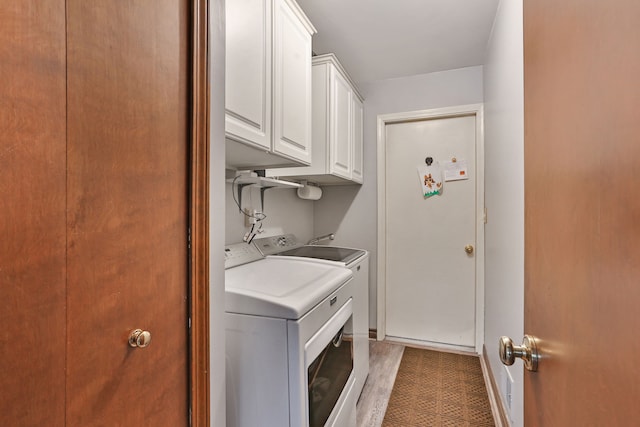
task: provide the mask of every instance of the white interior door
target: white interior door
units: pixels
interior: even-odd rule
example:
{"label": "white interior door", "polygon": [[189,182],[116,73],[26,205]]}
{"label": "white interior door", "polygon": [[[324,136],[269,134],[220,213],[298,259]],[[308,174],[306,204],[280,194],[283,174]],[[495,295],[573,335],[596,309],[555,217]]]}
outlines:
{"label": "white interior door", "polygon": [[[476,291],[477,221],[477,119],[477,114],[439,117],[389,123],[384,127],[386,153],[385,188],[386,294],[386,336],[464,347],[474,347],[476,343],[476,321],[477,299]],[[417,168],[424,165],[426,157],[432,157],[435,162],[449,162],[455,157],[458,163],[466,161],[468,179],[445,182],[442,194],[424,198]],[[464,250],[468,244],[474,247],[470,255]]]}

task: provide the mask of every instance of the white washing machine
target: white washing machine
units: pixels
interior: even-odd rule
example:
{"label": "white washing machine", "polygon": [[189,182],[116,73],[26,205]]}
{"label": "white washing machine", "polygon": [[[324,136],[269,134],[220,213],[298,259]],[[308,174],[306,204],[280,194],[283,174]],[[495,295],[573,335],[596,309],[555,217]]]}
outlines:
{"label": "white washing machine", "polygon": [[355,409],[357,397],[354,387],[353,337],[345,332],[353,329],[353,301],[352,274],[350,270],[340,266],[265,257],[252,245],[242,243],[225,247],[225,297],[227,400],[227,425],[231,427],[289,427],[311,426],[356,427]]}
{"label": "white washing machine", "polygon": [[368,375],[369,367],[369,252],[361,249],[319,245],[306,245],[302,243],[292,234],[288,234],[253,240],[254,243],[261,253],[271,259],[286,259],[307,261],[312,260],[321,264],[343,266],[353,271],[353,321],[355,386],[356,394],[360,396]]}

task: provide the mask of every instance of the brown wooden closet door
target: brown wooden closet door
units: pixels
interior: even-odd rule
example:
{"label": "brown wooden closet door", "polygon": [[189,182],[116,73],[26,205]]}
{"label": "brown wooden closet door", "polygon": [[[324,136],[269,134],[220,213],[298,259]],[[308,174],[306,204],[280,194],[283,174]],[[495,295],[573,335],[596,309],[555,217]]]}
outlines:
{"label": "brown wooden closet door", "polygon": [[57,0],[4,1],[0,7],[0,426],[64,426],[65,314],[65,85],[65,3]]}
{"label": "brown wooden closet door", "polygon": [[[67,0],[68,82],[68,267],[67,422],[69,426],[183,426],[188,424],[187,228],[188,102],[188,57],[189,11],[187,2],[171,0],[101,1]],[[136,328],[151,331],[152,341],[147,348],[131,348],[127,341],[129,332]]]}

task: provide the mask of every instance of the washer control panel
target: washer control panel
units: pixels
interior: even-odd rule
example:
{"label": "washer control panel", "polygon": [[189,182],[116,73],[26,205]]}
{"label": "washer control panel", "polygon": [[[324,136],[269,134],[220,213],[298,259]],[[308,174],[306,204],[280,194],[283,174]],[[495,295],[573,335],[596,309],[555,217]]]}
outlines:
{"label": "washer control panel", "polygon": [[255,261],[264,257],[253,244],[241,243],[234,244],[225,246],[225,269],[231,268],[240,265]]}
{"label": "washer control panel", "polygon": [[288,234],[284,235],[268,237],[253,240],[255,245],[263,255],[272,255],[291,249],[298,247],[302,245],[293,234]]}

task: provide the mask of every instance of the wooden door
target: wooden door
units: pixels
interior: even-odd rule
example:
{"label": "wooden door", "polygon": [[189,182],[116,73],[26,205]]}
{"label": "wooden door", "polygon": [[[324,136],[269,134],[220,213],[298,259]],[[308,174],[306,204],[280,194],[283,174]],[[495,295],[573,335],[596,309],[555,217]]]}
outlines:
{"label": "wooden door", "polygon": [[[0,425],[15,426],[188,426],[190,369],[188,329],[189,273],[190,158],[192,115],[202,114],[202,105],[191,112],[191,42],[190,2],[166,0],[85,2],[80,0],[40,0],[2,5],[0,68],[5,83],[0,87],[2,144],[0,148],[0,194],[2,198],[0,266],[0,300],[2,305]],[[152,332],[152,343],[146,348],[131,348],[128,343],[129,332],[138,327]],[[202,403],[202,373],[194,371],[194,399]],[[197,406],[198,419],[204,426],[207,413]],[[201,366],[200,346],[194,352]]]}
{"label": "wooden door", "polygon": [[525,162],[525,332],[539,337],[542,357],[537,373],[525,372],[525,424],[529,426],[634,426],[640,421],[640,367],[636,356],[640,351],[640,342],[636,338],[640,322],[636,316],[640,299],[640,208],[638,162],[640,155],[640,25],[640,3],[634,0],[599,1],[567,0],[524,1]]}
{"label": "wooden door", "polygon": [[[187,378],[188,372],[187,308],[188,158],[188,6],[186,1],[156,0],[129,2],[110,0],[95,2],[67,0],[68,119],[67,223],[68,227],[67,334],[67,422],[71,425],[186,425],[188,420]],[[152,333],[152,344],[147,348],[132,348],[127,343],[128,334],[137,327]]]}
{"label": "wooden door", "polygon": [[65,382],[66,266],[65,244],[66,234],[65,211],[66,138],[65,3],[58,0],[4,1],[0,8],[0,164],[0,426],[64,426],[64,392],[51,392]]}
{"label": "wooden door", "polygon": [[[476,141],[477,117],[473,114],[406,120],[386,125],[386,203],[386,336],[464,347],[474,349],[476,341],[476,254],[466,254],[465,245],[476,246],[476,209],[477,199],[476,176]],[[467,180],[445,182],[442,194],[424,198],[418,168],[424,165],[426,157],[432,157],[435,162],[443,163],[455,158],[468,163]]]}

